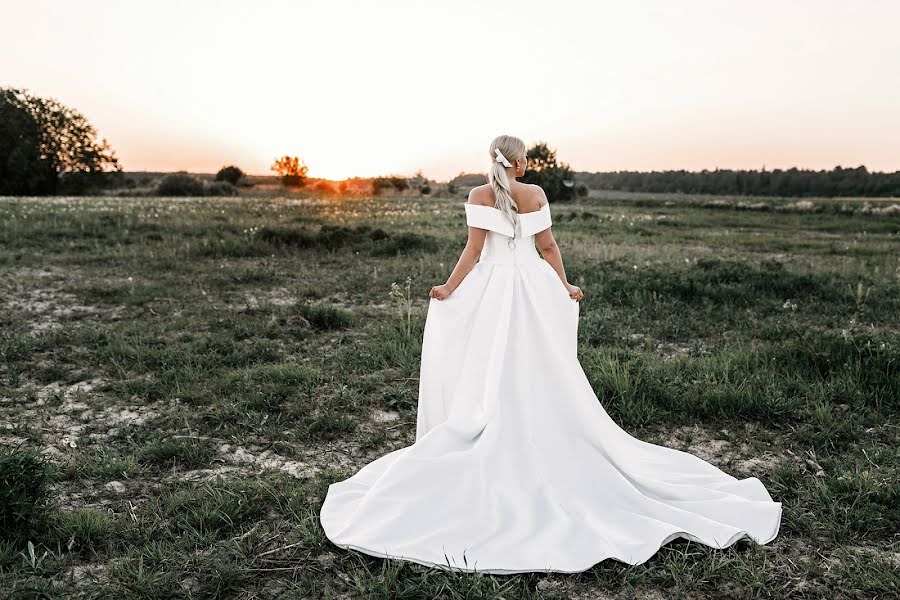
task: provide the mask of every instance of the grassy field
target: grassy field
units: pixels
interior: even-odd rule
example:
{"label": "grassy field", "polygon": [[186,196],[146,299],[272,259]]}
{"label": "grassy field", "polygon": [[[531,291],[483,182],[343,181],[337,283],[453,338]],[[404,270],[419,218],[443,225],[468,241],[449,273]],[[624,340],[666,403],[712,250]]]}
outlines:
{"label": "grassy field", "polygon": [[723,598],[886,598],[900,595],[900,216],[889,201],[686,197],[603,193],[570,205],[553,204],[554,229],[570,280],[584,289],[579,330],[579,358],[599,398],[613,419],[638,438],[694,452],[735,476],[758,476],[785,509],[780,536],[766,547],[744,540],[723,551],[676,539],[642,566],[606,561],[580,574],[461,575],[338,549],[325,538],[317,517],[328,483],[345,478],[372,459],[413,442],[421,338],[429,288],[446,280],[465,242],[464,198],[205,198],[0,198],[0,449],[0,594],[16,598]]}

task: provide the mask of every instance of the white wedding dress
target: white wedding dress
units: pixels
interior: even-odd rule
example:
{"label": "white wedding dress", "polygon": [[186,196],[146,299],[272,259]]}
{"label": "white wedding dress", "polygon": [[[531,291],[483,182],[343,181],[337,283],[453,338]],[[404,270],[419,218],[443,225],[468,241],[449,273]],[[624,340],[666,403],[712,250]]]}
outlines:
{"label": "white wedding dress", "polygon": [[519,215],[519,231],[494,207],[464,203],[468,225],[488,230],[480,260],[447,299],[430,301],[423,335],[416,442],[374,460],[346,480],[330,484],[319,517],[327,537],[339,547],[440,568],[501,574],[537,571],[578,572],[610,557],[633,565],[644,562],[669,541],[680,536],[716,548],[723,548],[746,536],[762,545],[777,537],[782,509],[756,477],[737,479],[692,454],[638,440],[621,429],[605,412],[579,363],[576,352],[579,303],[571,299],[554,269],[537,254],[533,235],[551,226],[550,207]]}

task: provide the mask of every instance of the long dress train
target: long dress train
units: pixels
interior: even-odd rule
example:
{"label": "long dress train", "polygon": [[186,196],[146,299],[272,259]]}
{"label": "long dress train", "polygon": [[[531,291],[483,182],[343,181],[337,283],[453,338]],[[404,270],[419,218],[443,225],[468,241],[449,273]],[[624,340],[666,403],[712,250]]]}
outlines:
{"label": "long dress train", "polygon": [[549,203],[537,211],[520,214],[518,231],[493,207],[464,203],[468,225],[488,230],[479,261],[447,299],[430,301],[423,336],[415,444],[382,455],[345,480],[330,484],[319,517],[327,537],[339,547],[440,568],[501,574],[537,571],[578,572],[608,558],[640,565],[671,539],[682,537],[716,548],[725,548],[745,536],[762,545],[777,537],[782,509],[756,477],[737,479],[692,454],[638,440],[616,425],[599,402],[576,356],[579,303],[571,299],[552,267],[537,254],[533,235],[551,226]]}

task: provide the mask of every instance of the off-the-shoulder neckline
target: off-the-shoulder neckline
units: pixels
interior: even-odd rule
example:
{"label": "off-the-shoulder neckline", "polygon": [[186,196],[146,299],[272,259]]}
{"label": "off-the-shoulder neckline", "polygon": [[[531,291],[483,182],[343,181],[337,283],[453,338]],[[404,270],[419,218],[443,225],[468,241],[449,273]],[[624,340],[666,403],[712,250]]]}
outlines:
{"label": "off-the-shoulder neckline", "polygon": [[[528,215],[538,213],[549,207],[549,201],[543,205],[536,211],[531,211],[524,213],[518,213],[519,216]],[[500,210],[493,206],[475,204],[464,202],[464,206],[471,206],[484,208],[494,210]]]}

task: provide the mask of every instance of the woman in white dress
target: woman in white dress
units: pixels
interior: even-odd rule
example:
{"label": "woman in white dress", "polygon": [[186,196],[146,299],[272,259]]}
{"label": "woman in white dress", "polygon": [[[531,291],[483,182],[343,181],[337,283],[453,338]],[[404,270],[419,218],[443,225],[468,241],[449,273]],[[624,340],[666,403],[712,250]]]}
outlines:
{"label": "woman in white dress", "polygon": [[632,564],[642,564],[671,539],[681,537],[722,549],[745,537],[764,545],[777,536],[782,509],[756,477],[737,479],[692,454],[638,440],[617,426],[599,402],[577,358],[577,330],[582,290],[568,283],[560,253],[552,234],[549,203],[541,187],[514,181],[524,174],[527,160],[525,142],[513,136],[500,136],[491,143],[490,184],[472,189],[465,207],[469,240],[447,282],[432,288],[423,337],[415,443],[375,459],[346,480],[330,484],[319,518],[327,537],[339,547],[440,568],[498,574],[583,571],[608,558]]}

